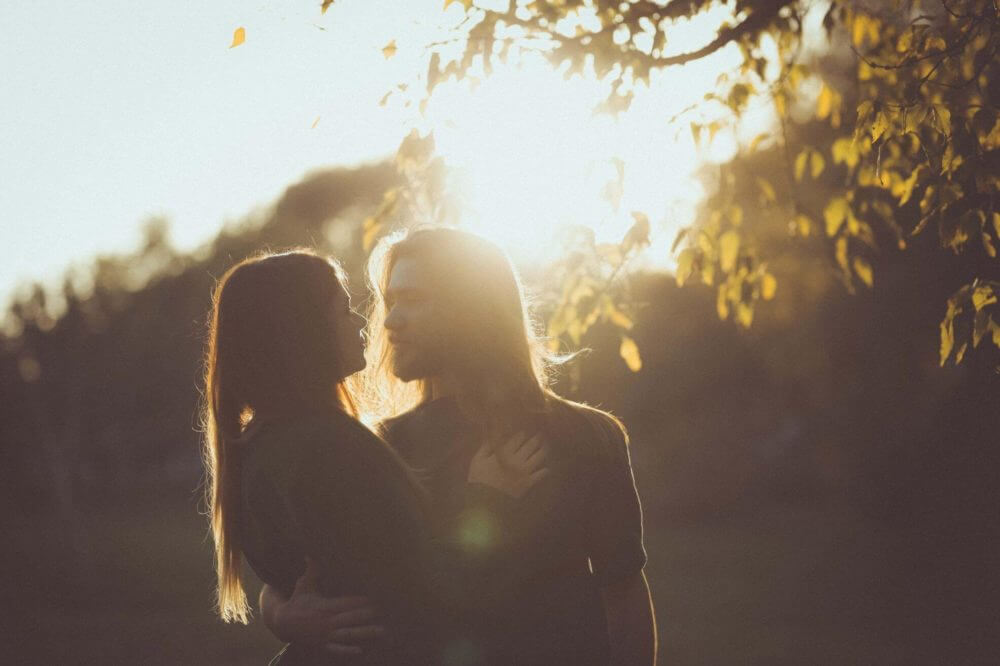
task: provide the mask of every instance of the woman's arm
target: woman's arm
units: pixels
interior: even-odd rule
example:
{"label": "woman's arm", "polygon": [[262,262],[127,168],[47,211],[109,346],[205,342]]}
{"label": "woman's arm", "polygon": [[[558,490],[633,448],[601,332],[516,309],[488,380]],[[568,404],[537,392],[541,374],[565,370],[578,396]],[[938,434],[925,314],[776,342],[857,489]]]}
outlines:
{"label": "woman's arm", "polygon": [[260,594],[261,615],[266,626],[279,640],[310,645],[322,645],[327,652],[337,655],[362,654],[364,645],[380,638],[385,632],[385,627],[378,623],[378,611],[367,597],[353,596],[326,598],[320,593],[318,587],[318,568],[311,560],[307,560],[306,572],[297,581],[291,597],[287,597],[278,589],[265,583]]}

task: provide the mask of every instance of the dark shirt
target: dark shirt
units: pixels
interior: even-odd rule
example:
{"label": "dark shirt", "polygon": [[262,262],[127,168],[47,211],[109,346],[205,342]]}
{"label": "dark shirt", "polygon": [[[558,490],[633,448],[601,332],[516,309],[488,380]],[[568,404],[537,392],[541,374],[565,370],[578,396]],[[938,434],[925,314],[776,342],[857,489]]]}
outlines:
{"label": "dark shirt", "polygon": [[546,664],[607,664],[609,650],[607,629],[600,588],[639,573],[645,563],[640,505],[635,488],[624,432],[613,419],[592,409],[584,411],[555,401],[541,423],[551,447],[547,464],[551,474],[519,500],[515,518],[498,529],[487,517],[463,517],[463,488],[471,460],[482,441],[481,430],[465,418],[454,399],[442,398],[424,404],[384,425],[387,439],[423,480],[431,496],[430,523],[435,535],[464,539],[475,552],[496,552],[488,574],[494,578],[494,585],[466,615],[458,647],[468,658],[457,663],[532,666]]}
{"label": "dark shirt", "polygon": [[[383,441],[344,413],[267,423],[251,429],[240,442],[242,458],[242,548],[247,561],[261,580],[289,595],[303,570],[306,555],[314,559],[320,570],[319,590],[327,596],[368,595],[384,613],[392,635],[355,660],[334,659],[315,649],[292,644],[282,655],[281,664],[322,664],[339,663],[420,665],[446,663],[442,655],[456,644],[451,635],[469,604],[477,603],[481,593],[478,583],[493,578],[475,567],[488,566],[488,557],[468,557],[459,536],[436,539],[428,531],[424,508],[426,502],[396,454]],[[464,501],[468,509],[455,517],[468,524],[466,513],[491,516],[501,526],[510,518],[514,501],[499,493],[475,484],[467,488]]]}

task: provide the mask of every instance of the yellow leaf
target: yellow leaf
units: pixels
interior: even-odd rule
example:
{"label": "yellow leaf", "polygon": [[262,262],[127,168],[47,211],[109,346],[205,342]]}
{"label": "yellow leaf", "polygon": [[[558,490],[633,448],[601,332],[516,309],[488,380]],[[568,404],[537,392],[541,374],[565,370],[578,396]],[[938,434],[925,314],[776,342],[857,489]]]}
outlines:
{"label": "yellow leaf", "polygon": [[873,273],[871,265],[866,261],[860,257],[855,257],[853,261],[853,265],[855,272],[862,281],[870,288],[873,286]]}
{"label": "yellow leaf", "polygon": [[807,148],[802,150],[796,158],[794,169],[794,176],[796,181],[801,181],[805,172],[809,157],[810,149]]}
{"label": "yellow leaf", "polygon": [[784,95],[780,93],[775,93],[773,96],[773,100],[775,104],[776,110],[779,116],[783,117],[786,116],[787,107],[787,103]]}
{"label": "yellow leaf", "polygon": [[802,214],[797,214],[793,220],[794,230],[803,237],[808,237],[812,230],[812,222],[808,217]]}
{"label": "yellow leaf", "polygon": [[967,349],[969,343],[963,343],[956,352],[955,357],[955,364],[957,365],[961,363],[963,359]]}
{"label": "yellow leaf", "polygon": [[702,283],[710,287],[714,282],[715,270],[715,265],[711,263],[706,263],[702,269],[701,276]]}
{"label": "yellow leaf", "polygon": [[634,223],[627,232],[622,241],[621,246],[623,251],[627,252],[634,248],[649,245],[651,226],[647,215],[639,211],[632,211],[631,215],[634,220]]}
{"label": "yellow leaf", "polygon": [[821,90],[817,103],[817,108],[816,117],[819,119],[824,119],[831,114],[833,103],[833,92],[828,86],[824,84]]}
{"label": "yellow leaf", "polygon": [[382,48],[382,52],[385,59],[389,59],[395,55],[397,51],[396,41],[393,39],[387,44]]}
{"label": "yellow leaf", "polygon": [[992,221],[995,232],[998,238],[1000,238],[1000,213],[994,212],[992,215]]}
{"label": "yellow leaf", "polygon": [[234,48],[244,43],[246,34],[244,27],[238,27],[234,32],[232,42],[229,48]]}
{"label": "yellow leaf", "polygon": [[312,129],[316,128],[320,120],[321,116],[317,116],[313,122],[311,126],[311,130]]}
{"label": "yellow leaf", "polygon": [[765,132],[757,135],[750,143],[748,148],[748,152],[751,153],[755,152],[761,142],[768,138],[771,134],[767,132]]}
{"label": "yellow leaf", "polygon": [[947,318],[940,323],[940,366],[944,366],[954,346],[954,338],[953,319]]}
{"label": "yellow leaf", "polygon": [[936,51],[944,51],[947,47],[945,40],[939,36],[929,36],[926,41],[924,47],[925,51],[935,50]]}
{"label": "yellow leaf", "polygon": [[853,139],[856,142],[869,117],[874,108],[874,103],[870,100],[864,100],[857,106],[857,115],[855,129]]}
{"label": "yellow leaf", "polygon": [[871,129],[872,143],[876,143],[889,128],[889,123],[887,115],[884,111],[879,111],[876,115]]}
{"label": "yellow leaf", "polygon": [[896,50],[900,53],[904,53],[910,49],[912,45],[913,29],[911,28],[901,32],[896,44]]}
{"label": "yellow leaf", "polygon": [[771,273],[765,273],[761,280],[761,295],[764,300],[770,300],[774,298],[777,287],[777,280]]}
{"label": "yellow leaf", "polygon": [[741,226],[743,219],[743,212],[742,207],[736,204],[732,204],[727,211],[727,216],[734,226]]}
{"label": "yellow leaf", "polygon": [[739,251],[740,243],[740,234],[734,230],[729,230],[722,235],[719,240],[720,252],[720,266],[723,272],[731,272],[735,266]]}
{"label": "yellow leaf", "polygon": [[472,7],[473,1],[471,0],[444,0],[444,9],[447,9],[449,5],[455,2],[458,2],[463,5],[464,9],[467,10]]}
{"label": "yellow leaf", "polygon": [[326,12],[333,3],[334,0],[323,0],[322,4],[321,5],[321,13],[325,15]]}
{"label": "yellow leaf", "polygon": [[633,321],[625,314],[616,308],[611,307],[607,317],[609,321],[619,327],[630,331],[634,325]]}
{"label": "yellow leaf", "polygon": [[836,235],[848,213],[849,209],[848,202],[842,197],[836,197],[830,201],[824,210],[824,217],[826,224],[826,229],[827,235],[831,237]]}
{"label": "yellow leaf", "polygon": [[982,240],[984,248],[987,253],[991,258],[995,258],[997,255],[996,249],[993,244],[992,239],[987,233],[983,232],[982,235]]}
{"label": "yellow leaf", "polygon": [[717,313],[721,321],[727,319],[729,315],[729,307],[727,299],[727,287],[724,283],[718,286],[717,295],[717,300],[716,304],[717,308]]}
{"label": "yellow leaf", "polygon": [[868,31],[866,23],[868,19],[865,15],[859,13],[855,15],[852,25],[852,41],[855,47],[860,48],[863,44],[866,35]]}
{"label": "yellow leaf", "polygon": [[934,105],[933,110],[938,120],[938,124],[943,134],[950,135],[951,121],[951,113],[949,107],[942,105]]}
{"label": "yellow leaf", "polygon": [[637,372],[642,368],[642,363],[638,347],[633,339],[623,335],[619,351],[621,357],[632,372]]}
{"label": "yellow leaf", "polygon": [[820,152],[815,150],[811,152],[810,159],[811,178],[815,179],[822,173],[825,167],[825,161]]}
{"label": "yellow leaf", "polygon": [[835,246],[835,254],[838,265],[847,273],[849,273],[847,239],[842,236],[837,239]]}
{"label": "yellow leaf", "polygon": [[979,285],[974,291],[972,297],[973,304],[977,312],[986,306],[997,302],[997,296],[990,285]]}
{"label": "yellow leaf", "polygon": [[776,192],[772,184],[767,180],[757,176],[757,183],[761,193],[760,199],[763,206],[764,205],[771,204],[776,202],[777,198]]}
{"label": "yellow leaf", "polygon": [[695,254],[693,249],[686,248],[679,253],[677,261],[676,278],[678,286],[682,286],[690,276],[692,271]]}
{"label": "yellow leaf", "polygon": [[740,324],[746,328],[749,328],[752,324],[754,312],[752,306],[745,303],[738,303],[736,309],[736,317]]}
{"label": "yellow leaf", "polygon": [[858,236],[861,232],[861,221],[854,215],[853,211],[848,210],[847,225],[848,233],[853,236]]}

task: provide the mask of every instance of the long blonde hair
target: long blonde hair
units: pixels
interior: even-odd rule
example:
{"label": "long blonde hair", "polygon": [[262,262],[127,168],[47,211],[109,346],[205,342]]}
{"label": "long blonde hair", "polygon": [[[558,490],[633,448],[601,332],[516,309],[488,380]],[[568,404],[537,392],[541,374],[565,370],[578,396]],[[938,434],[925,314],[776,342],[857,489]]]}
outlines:
{"label": "long blonde hair", "polygon": [[368,278],[371,294],[368,330],[367,365],[360,402],[373,420],[383,420],[397,415],[430,398],[430,385],[425,379],[406,383],[393,376],[390,347],[384,325],[387,314],[385,295],[393,266],[402,258],[412,258],[431,268],[433,297],[442,304],[441,313],[448,319],[446,329],[454,331],[452,364],[462,385],[458,403],[466,414],[492,432],[501,433],[517,427],[526,415],[544,413],[547,407],[552,366],[564,359],[549,353],[537,331],[537,323],[532,320],[519,276],[505,253],[494,244],[474,234],[450,228],[420,228],[387,237],[374,249],[368,263]]}
{"label": "long blonde hair", "polygon": [[335,345],[333,300],[344,285],[343,273],[337,263],[304,249],[277,254],[264,254],[246,259],[230,268],[214,289],[205,360],[204,393],[201,411],[210,523],[215,545],[218,611],[223,620],[247,623],[250,609],[241,581],[242,551],[240,536],[241,478],[241,436],[250,423],[262,415],[277,416],[339,408],[354,416],[357,408],[344,384],[343,368]]}

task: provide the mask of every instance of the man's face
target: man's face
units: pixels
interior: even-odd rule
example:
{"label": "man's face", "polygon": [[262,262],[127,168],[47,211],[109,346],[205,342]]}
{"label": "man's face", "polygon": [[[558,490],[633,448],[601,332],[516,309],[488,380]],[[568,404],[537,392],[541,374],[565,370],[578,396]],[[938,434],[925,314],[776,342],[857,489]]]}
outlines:
{"label": "man's face", "polygon": [[436,300],[432,282],[424,267],[413,258],[401,258],[395,264],[391,272],[385,296],[387,312],[385,323],[392,351],[392,371],[400,380],[407,381],[426,379],[441,374],[446,363],[448,343],[444,324]]}

